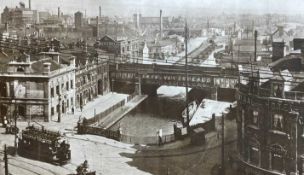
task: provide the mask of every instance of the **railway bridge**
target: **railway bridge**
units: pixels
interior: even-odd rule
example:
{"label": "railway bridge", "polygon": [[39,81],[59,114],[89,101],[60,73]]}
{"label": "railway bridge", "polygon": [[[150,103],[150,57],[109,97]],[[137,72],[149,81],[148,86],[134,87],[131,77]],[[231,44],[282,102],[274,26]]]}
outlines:
{"label": "railway bridge", "polygon": [[110,64],[110,72],[111,88],[116,83],[120,83],[135,84],[135,90],[138,94],[142,94],[142,87],[146,85],[151,85],[155,87],[154,89],[155,93],[158,87],[162,85],[177,86],[186,86],[186,80],[188,83],[188,87],[202,89],[206,89],[211,90],[213,94],[217,95],[217,89],[222,88],[235,89],[238,82],[238,71],[234,69],[218,67],[204,67],[191,65],[187,65],[187,70],[184,64],[175,65],[171,65],[149,64],[137,64],[139,63],[127,64]]}

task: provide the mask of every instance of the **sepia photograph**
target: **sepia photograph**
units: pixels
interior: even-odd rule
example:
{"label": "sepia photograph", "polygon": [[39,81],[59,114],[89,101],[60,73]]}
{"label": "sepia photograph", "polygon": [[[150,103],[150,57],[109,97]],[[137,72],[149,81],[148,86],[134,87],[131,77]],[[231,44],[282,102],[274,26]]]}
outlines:
{"label": "sepia photograph", "polygon": [[36,0],[0,0],[0,175],[304,175],[304,0]]}

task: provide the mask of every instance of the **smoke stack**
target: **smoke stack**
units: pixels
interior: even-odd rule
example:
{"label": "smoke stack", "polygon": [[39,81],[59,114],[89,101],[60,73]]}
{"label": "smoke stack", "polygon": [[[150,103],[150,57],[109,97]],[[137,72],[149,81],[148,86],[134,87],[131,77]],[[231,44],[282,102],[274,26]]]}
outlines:
{"label": "smoke stack", "polygon": [[257,37],[258,33],[255,29],[254,34],[254,60],[256,63],[257,59]]}
{"label": "smoke stack", "polygon": [[99,6],[99,17],[101,20],[101,6]]}
{"label": "smoke stack", "polygon": [[31,0],[29,0],[29,8],[31,11]]}
{"label": "smoke stack", "polygon": [[60,11],[60,7],[58,7],[58,18],[60,18],[61,12]]}
{"label": "smoke stack", "polygon": [[140,19],[141,15],[138,13],[137,12],[136,21],[137,25],[136,23],[138,30],[140,27]]}
{"label": "smoke stack", "polygon": [[5,31],[8,32],[8,22],[5,22]]}
{"label": "smoke stack", "polygon": [[272,61],[275,61],[279,59],[284,57],[284,53],[285,43],[283,42],[273,42],[272,45],[273,49],[272,53],[273,51],[272,56]]}
{"label": "smoke stack", "polygon": [[160,10],[160,38],[164,37],[163,36],[162,31],[163,33],[162,29],[163,31],[162,27],[163,29],[162,22],[162,10]]}
{"label": "smoke stack", "polygon": [[96,16],[96,36],[98,40],[99,34],[99,18],[100,17]]}

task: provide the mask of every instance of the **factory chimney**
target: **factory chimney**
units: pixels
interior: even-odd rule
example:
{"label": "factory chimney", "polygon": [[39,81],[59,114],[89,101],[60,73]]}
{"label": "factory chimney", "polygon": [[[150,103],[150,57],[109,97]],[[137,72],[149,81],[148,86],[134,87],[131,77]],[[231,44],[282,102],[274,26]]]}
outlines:
{"label": "factory chimney", "polygon": [[257,37],[258,33],[256,29],[254,32],[254,60],[256,63],[257,59]]}
{"label": "factory chimney", "polygon": [[99,19],[101,19],[101,6],[99,6]]}
{"label": "factory chimney", "polygon": [[100,17],[96,16],[96,38],[99,39],[99,18]]}
{"label": "factory chimney", "polygon": [[31,11],[31,0],[29,0],[29,8]]}
{"label": "factory chimney", "polygon": [[162,24],[163,26],[162,21],[162,10],[160,10],[160,39],[162,39],[163,35],[163,27]]}
{"label": "factory chimney", "polygon": [[58,7],[58,18],[60,18],[61,12],[60,11],[60,7]]}

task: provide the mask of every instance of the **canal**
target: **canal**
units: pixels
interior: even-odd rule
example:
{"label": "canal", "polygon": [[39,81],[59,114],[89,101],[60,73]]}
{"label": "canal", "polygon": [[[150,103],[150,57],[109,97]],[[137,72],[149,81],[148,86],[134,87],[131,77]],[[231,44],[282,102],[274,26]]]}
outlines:
{"label": "canal", "polygon": [[[121,120],[110,129],[117,129],[120,127],[124,135],[141,137],[148,136],[155,136],[158,130],[162,129],[163,134],[173,134],[173,124],[178,121],[181,121],[181,114],[184,109],[186,104],[185,99],[180,97],[178,98],[169,97],[158,95],[154,96],[150,96],[137,107],[129,113]],[[199,89],[192,89],[189,93],[189,101],[195,100],[199,102],[207,96],[207,92]]]}

